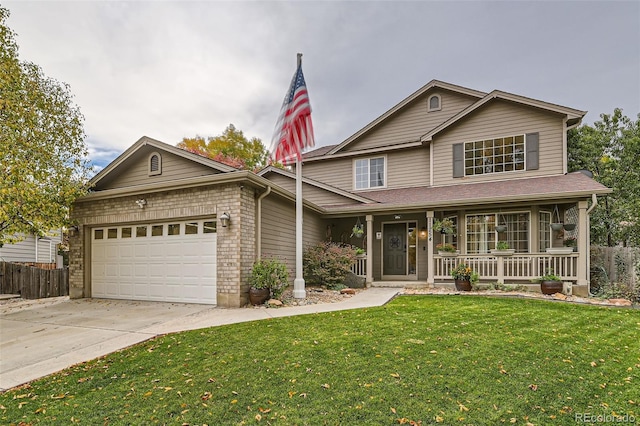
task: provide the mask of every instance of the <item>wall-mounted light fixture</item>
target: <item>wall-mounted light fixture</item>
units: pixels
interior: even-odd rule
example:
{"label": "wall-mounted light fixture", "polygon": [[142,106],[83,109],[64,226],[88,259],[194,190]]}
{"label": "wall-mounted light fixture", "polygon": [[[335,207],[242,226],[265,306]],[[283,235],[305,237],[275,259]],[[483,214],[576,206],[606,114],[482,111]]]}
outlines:
{"label": "wall-mounted light fixture", "polygon": [[72,225],[68,227],[69,236],[74,236],[78,234],[79,230],[79,226],[77,225]]}
{"label": "wall-mounted light fixture", "polygon": [[146,199],[141,198],[141,199],[136,200],[135,202],[138,206],[139,208],[143,209],[147,203]]}
{"label": "wall-mounted light fixture", "polygon": [[221,226],[226,228],[229,225],[230,221],[230,216],[227,212],[223,212],[223,214],[219,217],[220,223],[221,221]]}
{"label": "wall-mounted light fixture", "polygon": [[426,227],[422,227],[419,232],[419,237],[423,239],[427,237],[427,231]]}
{"label": "wall-mounted light fixture", "polygon": [[401,219],[402,216],[398,214],[396,214],[395,216],[394,214],[394,219],[397,220]]}

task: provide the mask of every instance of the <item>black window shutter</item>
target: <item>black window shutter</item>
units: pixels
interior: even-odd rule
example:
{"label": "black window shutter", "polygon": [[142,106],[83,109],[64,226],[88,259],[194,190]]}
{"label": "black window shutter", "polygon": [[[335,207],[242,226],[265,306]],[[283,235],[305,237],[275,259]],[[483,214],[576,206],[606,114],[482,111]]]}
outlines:
{"label": "black window shutter", "polygon": [[539,169],[539,133],[530,133],[526,134],[526,170],[535,170]]}
{"label": "black window shutter", "polygon": [[463,143],[458,143],[453,145],[453,177],[456,178],[460,177],[464,177],[464,147]]}

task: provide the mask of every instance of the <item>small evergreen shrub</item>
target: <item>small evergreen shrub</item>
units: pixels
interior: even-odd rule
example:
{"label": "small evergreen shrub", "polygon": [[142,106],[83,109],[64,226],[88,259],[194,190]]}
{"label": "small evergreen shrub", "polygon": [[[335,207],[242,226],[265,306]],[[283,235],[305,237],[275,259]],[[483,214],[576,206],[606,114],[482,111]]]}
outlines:
{"label": "small evergreen shrub", "polygon": [[336,289],[343,288],[346,275],[350,272],[351,266],[355,263],[356,253],[356,249],[351,245],[328,242],[321,242],[315,245],[310,246],[305,250],[303,258],[304,265],[304,278],[309,284],[322,286],[323,284],[329,289]]}

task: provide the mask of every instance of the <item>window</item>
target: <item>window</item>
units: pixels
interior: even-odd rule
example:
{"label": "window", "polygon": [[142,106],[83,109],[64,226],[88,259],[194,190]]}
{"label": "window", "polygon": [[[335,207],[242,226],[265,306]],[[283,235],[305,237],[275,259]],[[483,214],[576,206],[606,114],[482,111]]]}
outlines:
{"label": "window", "polygon": [[545,252],[547,248],[551,248],[551,232],[550,228],[551,218],[551,212],[539,212],[539,252]]}
{"label": "window", "polygon": [[100,229],[96,229],[94,232],[94,239],[96,240],[103,239],[104,237],[104,230]]}
{"label": "window", "polygon": [[501,138],[467,142],[464,145],[464,174],[467,176],[525,170],[525,135],[518,135]]}
{"label": "window", "polygon": [[121,238],[131,238],[132,234],[132,228],[130,227],[123,227],[121,230]]}
{"label": "window", "polygon": [[355,189],[360,189],[379,188],[385,186],[385,157],[377,157],[375,158],[358,159],[354,161],[355,173]]}
{"label": "window", "polygon": [[116,239],[118,234],[118,229],[116,228],[109,228],[107,232],[107,238],[110,239]]}
{"label": "window", "polygon": [[203,233],[207,234],[208,233],[216,233],[216,222],[214,221],[205,221],[203,225]]}
{"label": "window", "polygon": [[158,175],[162,174],[162,159],[160,154],[156,152],[154,152],[149,156],[149,160],[148,169],[149,176]]}
{"label": "window", "polygon": [[434,95],[429,98],[428,103],[428,111],[434,111],[441,110],[441,97],[438,95]]}
{"label": "window", "polygon": [[162,236],[163,234],[163,225],[152,225],[151,236]]}
{"label": "window", "polygon": [[169,224],[168,227],[168,235],[180,235],[180,224]]}
{"label": "window", "polygon": [[147,235],[147,226],[137,226],[136,229],[136,237],[146,237]]}
{"label": "window", "polygon": [[[530,216],[528,212],[520,212],[516,213],[495,213],[472,215],[466,216],[466,243],[467,253],[472,254],[485,254],[490,252],[490,250],[495,249],[497,241],[506,241],[512,249],[519,253],[525,253],[529,252],[529,228]],[[506,232],[497,232],[495,228],[497,223],[508,226]]]}
{"label": "window", "polygon": [[188,235],[197,234],[198,232],[198,223],[196,222],[190,222],[185,224],[185,234]]}

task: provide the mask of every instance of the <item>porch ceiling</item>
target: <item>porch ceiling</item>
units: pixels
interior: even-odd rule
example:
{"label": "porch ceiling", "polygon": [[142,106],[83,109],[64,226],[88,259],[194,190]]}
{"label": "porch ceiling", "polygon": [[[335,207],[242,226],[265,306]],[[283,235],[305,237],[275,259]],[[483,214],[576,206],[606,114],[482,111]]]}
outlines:
{"label": "porch ceiling", "polygon": [[585,198],[595,194],[609,194],[612,190],[599,183],[580,172],[575,172],[564,175],[532,178],[512,179],[501,181],[462,184],[438,187],[420,186],[406,188],[371,191],[366,192],[366,197],[377,202],[369,204],[321,206],[329,213],[352,212],[356,210],[379,211],[417,208],[428,208],[449,207],[453,205],[465,206],[506,202],[528,202],[575,198]]}

